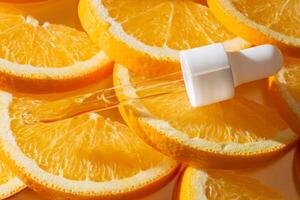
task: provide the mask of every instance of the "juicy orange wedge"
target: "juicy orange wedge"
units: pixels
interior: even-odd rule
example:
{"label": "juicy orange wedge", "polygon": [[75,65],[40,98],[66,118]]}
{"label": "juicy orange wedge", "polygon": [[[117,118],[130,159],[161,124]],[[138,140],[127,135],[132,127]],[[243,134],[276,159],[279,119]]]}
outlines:
{"label": "juicy orange wedge", "polygon": [[15,90],[23,92],[35,92],[44,93],[65,91],[81,87],[88,84],[93,83],[107,76],[112,70],[112,62],[105,53],[99,50],[98,46],[93,43],[86,33],[77,30],[66,26],[47,23],[40,24],[39,21],[29,16],[23,16],[21,11],[12,5],[0,4],[0,29],[1,33],[0,38],[0,74],[1,80],[0,87],[9,90]]}
{"label": "juicy orange wedge", "polygon": [[79,17],[84,28],[87,32],[113,60],[139,73],[146,73],[155,74],[174,69],[179,67],[178,50],[186,49],[210,44],[216,42],[226,42],[227,49],[240,49],[250,44],[238,38],[237,38],[223,27],[216,19],[207,7],[199,2],[195,1],[177,0],[176,1],[162,0],[143,1],[135,0],[116,0],[118,1],[102,0],[97,1],[89,0],[81,0],[79,6]]}
{"label": "juicy orange wedge", "polygon": [[293,0],[289,1],[283,0],[264,1],[256,0],[244,0],[240,1],[232,0],[208,0],[208,4],[212,12],[221,23],[231,32],[255,45],[265,44],[267,43],[276,45],[289,56],[300,57],[300,23],[299,0]]}
{"label": "juicy orange wedge", "polygon": [[144,96],[146,91],[150,94],[160,92],[149,90],[143,90],[142,88],[150,87],[146,82],[141,88],[135,86],[137,82],[143,82],[148,77],[136,75],[121,65],[115,65],[114,80],[115,86],[127,86],[117,88],[117,95],[120,100],[131,100],[123,103],[120,110],[123,117],[129,126],[148,143],[165,154],[182,161],[196,165],[219,168],[237,168],[258,165],[273,158],[294,145],[298,138],[297,134],[291,130],[287,124],[279,115],[276,111],[268,107],[245,98],[238,95],[234,98],[226,101],[197,108],[192,108],[187,97],[184,89],[184,85],[172,84],[163,84],[165,83],[180,79],[180,77],[170,77],[159,80],[156,84],[152,82],[151,87],[156,85],[162,87],[155,87],[155,90],[163,91],[165,90],[174,92],[146,99],[133,100],[140,96]]}
{"label": "juicy orange wedge", "polygon": [[178,181],[176,190],[175,191],[175,198],[178,200],[203,199],[211,200],[224,199],[251,199],[278,200],[282,200],[284,199],[283,195],[276,191],[264,185],[257,180],[251,178],[244,175],[240,175],[234,172],[226,171],[209,170],[205,170],[189,167],[183,172],[182,178]]}
{"label": "juicy orange wedge", "polygon": [[0,119],[1,123],[0,136],[1,149],[4,154],[4,159],[14,171],[32,189],[56,196],[68,198],[84,198],[88,199],[103,198],[135,198],[155,189],[160,187],[173,177],[177,171],[178,167],[178,163],[156,151],[142,142],[139,138],[124,125],[120,123],[109,120],[96,113],[90,113],[76,116],[72,118],[51,123],[43,123],[27,124],[23,117],[29,113],[26,111],[31,110],[45,102],[45,100],[41,100],[25,98],[14,98],[10,93],[0,92],[1,115]]}

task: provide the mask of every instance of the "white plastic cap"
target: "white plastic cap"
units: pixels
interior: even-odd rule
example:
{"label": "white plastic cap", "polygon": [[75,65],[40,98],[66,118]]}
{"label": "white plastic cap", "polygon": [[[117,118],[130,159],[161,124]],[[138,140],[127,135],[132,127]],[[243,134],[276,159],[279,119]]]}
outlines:
{"label": "white plastic cap", "polygon": [[226,52],[226,51],[221,43],[219,43],[192,49],[185,50],[180,52],[180,61],[187,92],[190,102],[193,107],[198,107],[218,102],[232,98],[234,95],[234,87],[244,83],[262,79],[275,74],[279,71],[283,63],[283,59],[280,51],[275,46],[269,45],[263,45],[247,49],[237,52]]}

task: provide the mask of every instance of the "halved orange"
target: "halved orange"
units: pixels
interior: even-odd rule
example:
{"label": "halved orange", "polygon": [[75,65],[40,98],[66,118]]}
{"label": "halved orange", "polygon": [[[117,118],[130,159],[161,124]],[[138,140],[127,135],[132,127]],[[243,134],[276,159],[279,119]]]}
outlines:
{"label": "halved orange", "polygon": [[299,0],[289,0],[291,1],[281,0],[264,1],[258,0],[242,0],[238,1],[234,0],[208,0],[209,8],[219,21],[231,32],[255,45],[266,44],[266,43],[273,44],[279,47],[282,51],[288,55],[296,57],[300,57],[300,14],[299,10],[300,4]]}
{"label": "halved orange", "polygon": [[208,200],[231,199],[252,199],[275,200],[282,200],[284,199],[283,195],[273,189],[270,188],[261,183],[257,180],[231,171],[213,170],[204,170],[191,167],[188,167],[183,173],[180,179],[178,181],[176,189],[175,187],[174,199],[179,200],[204,199]]}
{"label": "halved orange", "polygon": [[285,118],[298,134],[300,134],[300,59],[293,58],[289,57],[286,57],[284,66],[280,72],[275,76],[274,76],[269,79],[270,85],[270,93],[272,96],[271,100],[275,103],[276,107],[282,115]]}
{"label": "halved orange", "polygon": [[0,160],[0,199],[4,199],[13,195],[19,192],[25,188],[26,186],[24,183],[17,178],[2,160]]}
{"label": "halved orange", "polygon": [[81,0],[79,6],[79,15],[82,25],[87,32],[112,59],[134,71],[140,73],[156,74],[179,68],[178,50],[191,48],[210,44],[216,42],[226,42],[227,49],[240,49],[249,44],[230,33],[218,22],[207,7],[199,2],[191,0],[175,0],[177,1],[161,0],[144,1],[136,0],[96,0]]}
{"label": "halved orange", "polygon": [[[27,118],[31,111],[47,101],[27,98],[14,98],[10,93],[0,92],[0,147],[5,161],[18,176],[32,189],[43,193],[52,198],[62,197],[75,199],[131,199],[141,196],[162,186],[176,174],[178,167],[178,163],[151,148],[144,143],[123,124],[109,120],[96,113],[88,113],[64,120],[48,123],[28,123]],[[60,106],[59,102],[53,109]]]}
{"label": "halved orange", "polygon": [[[175,75],[149,82],[147,82],[147,76],[140,76],[131,72],[126,68],[120,65],[116,65],[114,73],[114,82],[115,86],[119,86],[116,91],[118,98],[122,101],[120,111],[123,117],[129,126],[149,144],[160,151],[178,160],[186,162],[195,165],[218,168],[237,168],[255,166],[263,163],[277,156],[282,152],[293,146],[298,139],[298,137],[283,120],[275,110],[266,106],[240,96],[238,92],[236,97],[230,100],[197,108],[192,108],[186,95],[184,85],[174,83],[182,77]],[[140,97],[167,92],[163,95],[138,99]]]}
{"label": "halved orange", "polygon": [[41,24],[35,19],[29,16],[23,16],[21,12],[12,5],[0,4],[0,44],[0,86],[2,89],[15,90],[23,92],[36,92],[40,93],[59,92],[73,89],[81,87],[87,84],[93,83],[106,76],[112,71],[112,62],[104,52],[100,51],[97,45],[93,43],[86,33],[74,29],[66,26],[46,23]]}

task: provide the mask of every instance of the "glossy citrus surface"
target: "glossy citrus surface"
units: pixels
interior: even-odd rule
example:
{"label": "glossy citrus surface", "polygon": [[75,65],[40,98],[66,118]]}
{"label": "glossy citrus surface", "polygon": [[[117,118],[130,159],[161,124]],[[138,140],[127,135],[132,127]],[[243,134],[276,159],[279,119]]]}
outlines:
{"label": "glossy citrus surface", "polygon": [[228,171],[224,171],[204,170],[188,167],[183,173],[182,177],[178,180],[175,196],[177,200],[204,199],[210,200],[241,199],[254,199],[275,200],[284,199],[282,195],[278,192],[274,190],[269,188],[258,181],[252,178],[232,172]]}
{"label": "glossy citrus surface", "polygon": [[277,45],[285,53],[292,56],[299,57],[300,53],[300,33],[299,29],[300,23],[299,19],[300,15],[299,10],[300,4],[300,0],[275,0],[271,1],[249,0],[208,0],[208,4],[212,12],[218,19],[228,30],[253,44],[257,45],[269,43]]}
{"label": "glossy citrus surface", "polygon": [[[154,150],[150,147],[146,145],[124,125],[107,119],[96,113],[83,114],[72,118],[51,123],[29,123],[28,116],[33,109],[38,109],[38,106],[44,101],[24,98],[13,98],[9,93],[1,92],[1,113],[2,119],[0,137],[2,152],[5,153],[7,162],[10,166],[22,179],[26,183],[33,189],[56,195],[75,198],[124,198],[135,197],[145,193],[149,190],[159,187],[170,179],[176,172],[178,165],[176,162]],[[62,105],[55,105],[54,109],[61,106]]]}
{"label": "glossy citrus surface", "polygon": [[0,87],[11,90],[15,90],[25,92],[37,92],[42,93],[62,91],[77,88],[85,84],[92,83],[104,77],[111,72],[112,66],[112,62],[91,40],[86,33],[77,30],[63,25],[54,25],[46,22],[42,23],[35,19],[29,16],[23,15],[22,11],[12,4],[0,4],[0,32],[1,30],[0,41],[1,45],[0,50],[0,72],[1,80]]}
{"label": "glossy citrus surface", "polygon": [[[116,64],[114,74],[114,81],[116,86],[122,85],[127,87],[117,89],[117,94],[120,100],[130,99],[151,94],[155,94],[159,91],[167,91],[168,94],[153,97],[124,103],[120,110],[123,117],[128,124],[142,137],[150,144],[164,153],[183,161],[190,163],[203,165],[220,168],[225,168],[248,167],[270,159],[294,143],[298,137],[281,118],[275,110],[251,100],[238,96],[230,100],[198,108],[192,108],[187,97],[182,83],[178,84],[175,81],[181,77],[176,76],[165,78],[151,82],[151,86],[147,84],[147,78],[130,73],[126,68]],[[171,81],[171,85],[165,83]],[[135,84],[140,82],[144,84]],[[144,89],[148,87],[153,89]]]}
{"label": "glossy citrus surface", "polygon": [[215,18],[207,7],[199,2],[190,0],[186,1],[182,0],[171,1],[165,0],[144,1],[134,0],[111,1],[107,0],[81,0],[79,7],[79,17],[84,28],[93,39],[98,42],[101,48],[113,59],[117,62],[139,73],[152,73],[157,74],[158,72],[167,71],[175,68],[179,68],[178,50],[186,49],[210,44],[216,42],[222,42],[230,40],[227,45],[229,49],[239,49],[249,44],[237,38],[223,27]]}

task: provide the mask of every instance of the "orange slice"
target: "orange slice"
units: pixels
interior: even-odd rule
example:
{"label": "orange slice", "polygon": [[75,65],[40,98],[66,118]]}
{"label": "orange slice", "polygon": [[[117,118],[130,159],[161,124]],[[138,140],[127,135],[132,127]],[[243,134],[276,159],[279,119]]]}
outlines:
{"label": "orange slice", "polygon": [[171,1],[165,0],[141,1],[137,0],[120,0],[116,1],[104,0],[81,0],[79,6],[79,17],[84,28],[93,39],[99,43],[101,48],[114,60],[130,69],[139,73],[147,73],[154,74],[176,68],[179,68],[178,50],[191,48],[218,42],[228,41],[226,45],[228,49],[239,49],[250,44],[236,37],[225,29],[215,18],[206,6],[191,0],[186,1],[182,0]]}
{"label": "orange slice", "polygon": [[279,111],[282,115],[297,132],[300,133],[300,60],[298,59],[286,57],[285,60],[285,64],[281,71],[277,75],[276,77],[271,77],[269,80],[270,84],[272,99]]}
{"label": "orange slice", "polygon": [[58,92],[78,88],[84,85],[96,82],[109,74],[112,69],[112,62],[104,52],[100,51],[98,47],[92,42],[86,33],[78,31],[72,28],[61,25],[55,25],[47,23],[41,24],[35,19],[18,13],[13,6],[5,6],[1,4],[0,13],[0,44],[0,87],[10,90],[15,90],[25,92],[37,92],[41,93]]}
{"label": "orange slice", "polygon": [[76,117],[51,123],[28,123],[25,116],[29,114],[28,112],[45,102],[45,100],[22,98],[14,98],[10,93],[0,92],[0,99],[0,127],[0,142],[5,161],[11,168],[30,188],[47,194],[51,197],[58,196],[70,199],[78,198],[91,199],[108,199],[112,198],[127,199],[135,198],[160,187],[173,177],[179,168],[177,163],[146,145],[124,125],[105,118],[96,113],[81,114]]}
{"label": "orange slice", "polygon": [[228,199],[251,199],[278,200],[282,200],[284,199],[283,195],[276,191],[264,185],[257,180],[251,178],[244,175],[240,175],[236,173],[228,171],[204,170],[188,167],[183,173],[182,177],[178,180],[177,187],[175,191],[175,199],[180,200],[203,199],[211,200]]}
{"label": "orange slice", "polygon": [[[150,87],[146,82],[142,86],[136,87],[136,82],[144,82],[148,77],[136,75],[121,65],[115,65],[114,80],[115,86],[127,86],[125,87],[117,88],[117,96],[121,100],[135,99],[140,96],[148,96],[166,91],[175,91],[168,94],[145,99],[135,100],[131,100],[122,104],[120,111],[127,124],[148,143],[165,154],[182,161],[196,165],[203,165],[207,167],[222,168],[232,168],[249,167],[254,165],[258,165],[273,158],[281,152],[287,150],[297,141],[298,137],[281,118],[276,111],[270,108],[239,96],[238,93],[236,98],[226,101],[198,108],[192,108],[185,93],[184,85],[176,84],[164,84],[167,82],[177,80],[181,77],[170,77],[152,82]],[[154,89],[143,90],[143,88],[152,87],[156,85],[161,86]]]}
{"label": "orange slice", "polygon": [[4,199],[13,195],[19,192],[25,188],[27,186],[17,178],[16,178],[12,172],[5,164],[1,159],[0,162],[0,199]]}
{"label": "orange slice", "polygon": [[208,4],[211,10],[222,24],[230,31],[253,44],[258,45],[268,43],[276,45],[287,54],[291,56],[300,57],[300,23],[299,0],[293,0],[289,1],[283,0],[264,1],[256,0],[244,0],[240,1],[230,0],[208,0]]}

